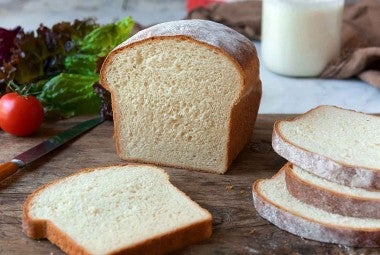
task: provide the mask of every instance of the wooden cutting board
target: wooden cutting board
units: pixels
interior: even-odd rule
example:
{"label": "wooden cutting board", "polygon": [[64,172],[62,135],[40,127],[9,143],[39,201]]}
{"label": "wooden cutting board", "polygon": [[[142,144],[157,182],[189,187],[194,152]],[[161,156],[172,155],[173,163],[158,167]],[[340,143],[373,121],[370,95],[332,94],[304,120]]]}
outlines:
{"label": "wooden cutting board", "polygon": [[[251,186],[253,181],[260,178],[270,178],[286,161],[276,154],[271,147],[271,134],[274,120],[289,117],[284,115],[259,115],[251,141],[234,162],[227,174],[219,175],[170,168],[166,168],[171,178],[172,183],[213,214],[213,233],[211,239],[202,243],[191,246],[174,254],[311,254],[379,254],[379,249],[352,248],[306,240],[288,233],[279,229],[260,217],[256,212],[253,206],[251,191]],[[46,240],[35,241],[28,238],[22,233],[22,205],[27,195],[40,186],[44,184],[73,173],[82,168],[101,166],[126,163],[116,156],[113,135],[113,122],[105,122],[79,138],[67,144],[9,178],[0,183],[0,254],[63,254],[58,248]],[[29,138],[23,138],[13,137],[0,130],[0,162],[8,161],[14,156],[53,135],[87,118],[82,116],[57,122],[46,122],[36,136]]]}

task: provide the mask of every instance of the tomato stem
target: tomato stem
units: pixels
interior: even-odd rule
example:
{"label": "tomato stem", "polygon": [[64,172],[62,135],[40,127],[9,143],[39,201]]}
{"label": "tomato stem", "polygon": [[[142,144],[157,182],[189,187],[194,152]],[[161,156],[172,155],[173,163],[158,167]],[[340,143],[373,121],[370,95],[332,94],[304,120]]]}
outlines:
{"label": "tomato stem", "polygon": [[30,85],[21,85],[17,84],[13,81],[10,81],[8,84],[8,86],[11,91],[16,93],[22,96],[26,97],[30,95],[36,95],[39,93],[30,93]]}

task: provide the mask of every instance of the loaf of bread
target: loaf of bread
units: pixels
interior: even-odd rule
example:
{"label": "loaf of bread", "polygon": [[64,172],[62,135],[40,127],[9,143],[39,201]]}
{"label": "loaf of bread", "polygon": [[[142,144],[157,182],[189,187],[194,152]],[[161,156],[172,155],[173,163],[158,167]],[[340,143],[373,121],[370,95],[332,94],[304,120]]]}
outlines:
{"label": "loaf of bread", "polygon": [[280,228],[296,235],[306,238],[323,242],[333,243],[351,246],[370,247],[380,247],[380,219],[350,217],[334,214],[300,201],[291,195],[288,191],[285,180],[285,169],[281,169],[273,178],[269,179],[257,180],[253,185],[253,193],[254,205],[257,211],[261,216]]}
{"label": "loaf of bread", "polygon": [[373,116],[353,111],[331,106],[320,106],[300,116],[293,119],[277,121],[274,125],[272,143],[274,150],[280,155],[299,167],[328,180],[344,185],[349,186],[370,189],[380,189],[380,117]]}
{"label": "loaf of bread", "polygon": [[380,219],[380,190],[369,191],[365,189],[346,186],[334,183],[310,173],[292,164],[289,164],[284,167],[286,180],[287,189],[291,195],[303,202],[336,214],[347,216],[369,218],[375,218]]}
{"label": "loaf of bread", "polygon": [[27,199],[23,208],[23,228],[26,235],[32,238],[47,238],[68,254],[161,254],[182,248],[190,244],[209,238],[212,230],[212,219],[210,213],[203,209],[170,183],[168,176],[163,170],[147,165],[126,165],[89,169],[46,185],[32,193]]}
{"label": "loaf of bread", "polygon": [[237,32],[221,24],[203,20],[182,20],[159,24],[139,32],[117,47],[108,55],[101,69],[101,84],[111,92],[117,153],[121,158],[131,161],[143,162],[223,174],[251,137],[261,98],[261,83],[259,79],[259,64],[255,47],[251,41]]}

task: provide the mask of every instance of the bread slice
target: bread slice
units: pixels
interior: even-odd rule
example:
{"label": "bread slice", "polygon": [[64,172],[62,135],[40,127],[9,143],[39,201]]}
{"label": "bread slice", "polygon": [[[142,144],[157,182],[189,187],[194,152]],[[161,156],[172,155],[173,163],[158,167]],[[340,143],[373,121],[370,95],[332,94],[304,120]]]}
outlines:
{"label": "bread slice", "polygon": [[109,54],[101,69],[101,83],[111,94],[114,119],[116,147],[119,156],[126,160],[178,167],[222,174],[227,171],[228,167],[251,137],[259,106],[261,95],[261,83],[259,79],[259,64],[255,48],[251,41],[235,31],[221,24],[204,20],[183,20],[159,24],[141,31],[120,45]]}
{"label": "bread slice", "polygon": [[263,179],[255,181],[253,185],[253,195],[254,205],[258,213],[264,218],[271,222],[278,227],[293,234],[306,238],[323,242],[333,243],[351,246],[368,247],[380,247],[380,219],[349,217],[331,213],[302,202],[291,195],[286,188],[285,175],[285,171],[283,167],[272,179]]}
{"label": "bread slice", "polygon": [[287,164],[284,168],[287,188],[290,194],[303,202],[336,214],[355,217],[374,218],[380,219],[380,190],[370,191],[365,189],[346,186],[334,183],[310,173],[292,164]]}
{"label": "bread slice", "polygon": [[212,216],[170,183],[168,176],[163,170],[149,165],[127,165],[125,166],[115,166],[85,170],[42,187],[28,196],[23,208],[23,229],[27,236],[35,239],[46,238],[69,254],[161,254],[178,249],[210,237],[212,230]]}
{"label": "bread slice", "polygon": [[353,111],[331,106],[320,106],[300,116],[292,119],[277,121],[274,125],[272,143],[274,150],[280,155],[296,165],[316,175],[334,182],[348,186],[371,189],[380,189],[380,117],[373,116]]}

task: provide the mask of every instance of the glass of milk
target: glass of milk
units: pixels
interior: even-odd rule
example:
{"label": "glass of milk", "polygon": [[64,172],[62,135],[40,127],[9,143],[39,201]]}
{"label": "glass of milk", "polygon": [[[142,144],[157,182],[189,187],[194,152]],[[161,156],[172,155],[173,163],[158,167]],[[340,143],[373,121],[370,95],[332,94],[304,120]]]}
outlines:
{"label": "glass of milk", "polygon": [[344,0],[263,0],[262,33],[262,55],[264,63],[268,69],[276,73],[287,76],[306,77],[318,76],[330,61],[340,53],[341,39],[341,34],[342,12],[344,4]]}

